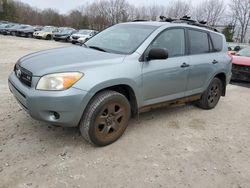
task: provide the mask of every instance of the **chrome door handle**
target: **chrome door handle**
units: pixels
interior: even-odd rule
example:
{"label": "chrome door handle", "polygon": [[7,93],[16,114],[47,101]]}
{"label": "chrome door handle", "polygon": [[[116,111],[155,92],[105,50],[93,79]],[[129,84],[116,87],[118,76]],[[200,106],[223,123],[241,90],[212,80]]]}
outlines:
{"label": "chrome door handle", "polygon": [[211,63],[215,64],[220,63],[216,60],[212,60],[214,61]]}

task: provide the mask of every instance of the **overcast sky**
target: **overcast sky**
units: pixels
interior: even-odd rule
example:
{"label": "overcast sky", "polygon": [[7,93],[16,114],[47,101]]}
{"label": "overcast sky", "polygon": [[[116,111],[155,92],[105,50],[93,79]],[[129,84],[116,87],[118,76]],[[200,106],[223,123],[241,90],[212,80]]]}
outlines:
{"label": "overcast sky", "polygon": [[[96,0],[18,0],[27,3],[34,7],[36,7],[40,9],[49,8],[57,9],[60,13],[68,13],[70,10],[78,7],[88,3],[94,2]],[[158,5],[162,5],[170,3],[170,2],[174,0],[127,0],[130,4],[138,6],[139,5],[150,5],[154,4],[154,3]],[[204,0],[186,0],[184,1],[191,2],[192,2],[193,5],[197,4],[203,1]],[[224,0],[225,3],[227,3],[231,0]]]}

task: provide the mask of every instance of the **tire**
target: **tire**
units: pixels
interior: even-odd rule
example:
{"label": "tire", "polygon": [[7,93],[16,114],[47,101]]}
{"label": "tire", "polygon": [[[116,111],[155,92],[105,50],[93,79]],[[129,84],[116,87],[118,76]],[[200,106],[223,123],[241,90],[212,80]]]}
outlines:
{"label": "tire", "polygon": [[198,102],[196,103],[198,107],[202,108],[203,109],[208,109],[206,110],[212,109],[216,106],[222,94],[222,81],[218,78],[214,78],[210,84],[207,89],[203,94]]}
{"label": "tire", "polygon": [[80,122],[80,131],[85,140],[94,145],[99,146],[105,146],[110,144],[114,142],[120,138],[124,132],[127,127],[131,112],[129,102],[125,96],[119,93],[114,91],[107,90],[97,94],[90,102],[87,107],[84,113]]}
{"label": "tire", "polygon": [[30,33],[26,36],[29,38],[33,38],[33,34],[31,33]]}
{"label": "tire", "polygon": [[46,38],[46,40],[52,40],[52,36],[51,35],[47,35]]}
{"label": "tire", "polygon": [[73,44],[76,44],[76,42],[74,41],[70,42]]}

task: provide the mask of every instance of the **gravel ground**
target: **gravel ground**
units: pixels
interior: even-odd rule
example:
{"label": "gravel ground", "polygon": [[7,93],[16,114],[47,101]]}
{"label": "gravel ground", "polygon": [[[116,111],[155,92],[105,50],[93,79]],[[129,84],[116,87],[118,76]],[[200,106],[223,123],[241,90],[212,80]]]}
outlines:
{"label": "gravel ground", "polygon": [[71,45],[64,43],[21,38],[0,36],[0,90],[1,94],[0,103],[0,188],[7,188],[40,187],[44,188],[85,187],[128,187],[137,188],[158,187],[225,188],[250,188],[250,117],[249,113],[250,105],[250,88],[234,85],[228,85],[227,96],[222,98],[216,108],[208,111],[199,109],[192,105],[154,110],[140,115],[139,121],[132,120],[124,135],[115,143],[107,147],[97,148],[86,143],[82,138],[77,128],[66,128],[56,127],[31,119],[19,106],[8,89],[7,82],[8,75],[12,71],[14,63],[23,55],[39,50]]}

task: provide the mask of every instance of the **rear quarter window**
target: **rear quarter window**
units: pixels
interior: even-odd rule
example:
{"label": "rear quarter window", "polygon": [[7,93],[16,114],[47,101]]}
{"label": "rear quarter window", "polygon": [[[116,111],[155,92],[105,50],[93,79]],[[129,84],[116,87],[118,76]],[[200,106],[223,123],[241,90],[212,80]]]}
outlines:
{"label": "rear quarter window", "polygon": [[210,33],[211,38],[212,40],[214,51],[220,52],[221,50],[222,52],[223,46],[223,40],[222,36],[219,35],[214,33]]}

